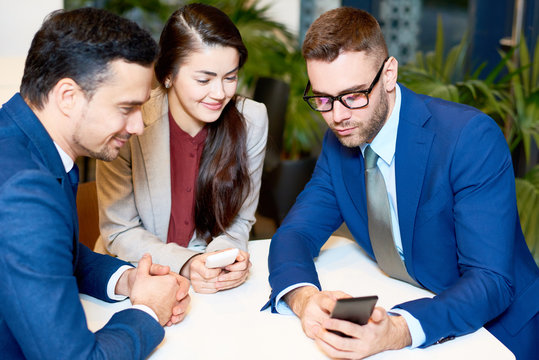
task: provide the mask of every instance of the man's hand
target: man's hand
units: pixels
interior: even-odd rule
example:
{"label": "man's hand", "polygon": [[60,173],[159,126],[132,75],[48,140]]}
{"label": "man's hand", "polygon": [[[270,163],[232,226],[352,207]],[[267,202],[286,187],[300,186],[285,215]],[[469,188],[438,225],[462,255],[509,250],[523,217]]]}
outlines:
{"label": "man's hand", "polygon": [[306,335],[311,338],[315,339],[318,332],[322,327],[323,322],[329,318],[331,311],[335,305],[337,299],[351,296],[347,294],[339,291],[319,291],[316,287],[310,286],[304,286],[293,290],[285,295],[284,299],[296,315],[300,318],[303,329]]}
{"label": "man's hand", "polygon": [[[182,300],[186,300],[187,287],[184,281],[179,279],[177,274],[167,273],[165,275],[165,270],[169,271],[168,267],[152,267],[152,262],[150,254],[145,254],[141,259],[135,272],[133,282],[129,281],[130,285],[129,294],[132,304],[139,304],[148,306],[155,312],[161,325],[169,325],[173,323],[173,316],[177,317],[174,319],[182,318],[186,307],[185,303],[182,304]],[[152,275],[151,270],[157,271],[157,275]],[[133,274],[133,270],[127,270],[132,272],[128,276],[129,279]],[[187,305],[189,300],[187,296]]]}
{"label": "man's hand", "polygon": [[188,293],[190,287],[190,283],[188,279],[174,272],[170,272],[169,274],[175,277],[178,284],[180,288],[176,294],[176,298],[177,302],[172,311],[172,316],[165,326],[170,326],[178,323],[182,321],[186,315],[186,311],[190,302],[190,297]]}
{"label": "man's hand", "polygon": [[[315,341],[326,354],[333,358],[356,359],[361,359],[386,350],[396,350],[411,345],[411,337],[406,322],[402,316],[389,316],[384,309],[376,306],[367,324],[362,326],[347,321],[329,318],[324,320],[321,327],[317,328],[315,335]],[[330,332],[327,330],[334,330],[339,331],[351,337],[352,338],[345,338]]]}
{"label": "man's hand", "polygon": [[[285,295],[285,300],[296,315],[300,318],[304,332],[308,337],[313,338],[324,352],[333,358],[360,359],[386,350],[403,348],[411,344],[411,337],[405,320],[400,316],[389,316],[384,309],[379,307],[375,308],[368,323],[362,326],[343,320],[329,318],[337,299],[351,297],[347,294],[339,291],[320,291],[312,286],[305,286],[296,289]],[[352,337],[346,339],[327,330],[335,330]]]}
{"label": "man's hand", "polygon": [[194,290],[199,293],[214,293],[219,291],[236,287],[242,284],[247,278],[251,264],[249,257],[249,253],[240,250],[234,263],[222,268],[207,268],[205,265],[206,258],[210,255],[214,254],[215,252],[200,254],[193,257],[184,265],[181,271],[182,275],[190,278]]}

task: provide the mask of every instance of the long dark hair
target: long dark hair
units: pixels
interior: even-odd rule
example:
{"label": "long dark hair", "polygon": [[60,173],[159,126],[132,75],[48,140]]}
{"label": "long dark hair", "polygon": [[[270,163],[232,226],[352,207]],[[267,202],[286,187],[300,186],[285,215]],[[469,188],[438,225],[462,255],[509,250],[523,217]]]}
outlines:
{"label": "long dark hair", "polygon": [[[236,108],[236,96],[228,103],[217,121],[207,124],[208,133],[201,159],[197,183],[195,209],[195,228],[197,235],[209,243],[214,237],[226,232],[226,228],[231,225],[250,191],[250,180],[247,163],[246,129],[243,116]],[[175,11],[168,20],[162,32],[159,44],[159,53],[155,68],[156,78],[163,88],[166,81],[175,77],[180,67],[188,56],[200,47],[200,40],[205,45],[217,45],[235,48],[239,54],[239,65],[241,69],[247,58],[247,51],[237,28],[224,12],[212,6],[200,4],[189,4]]]}

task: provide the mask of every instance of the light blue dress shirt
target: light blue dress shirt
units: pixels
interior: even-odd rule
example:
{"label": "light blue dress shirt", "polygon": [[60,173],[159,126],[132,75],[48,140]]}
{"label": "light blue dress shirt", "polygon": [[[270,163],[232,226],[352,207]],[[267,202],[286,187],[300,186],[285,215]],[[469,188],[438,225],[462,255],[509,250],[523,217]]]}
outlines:
{"label": "light blue dress shirt", "polygon": [[[392,221],[392,227],[395,245],[402,259],[404,260],[398,217],[395,174],[395,151],[401,104],[401,92],[398,83],[396,89],[395,105],[387,121],[373,140],[370,146],[379,156],[377,164],[386,184]],[[391,312],[401,315],[406,321],[411,335],[412,341],[411,348],[415,348],[422,345],[425,341],[426,336],[419,321],[408,312],[401,309],[392,309]],[[292,290],[302,286],[314,286],[313,284],[307,283],[299,283],[290,286],[281,291],[276,298],[276,309],[279,314],[294,314],[288,306],[282,297]],[[360,147],[363,155],[365,148],[370,144],[362,144]]]}

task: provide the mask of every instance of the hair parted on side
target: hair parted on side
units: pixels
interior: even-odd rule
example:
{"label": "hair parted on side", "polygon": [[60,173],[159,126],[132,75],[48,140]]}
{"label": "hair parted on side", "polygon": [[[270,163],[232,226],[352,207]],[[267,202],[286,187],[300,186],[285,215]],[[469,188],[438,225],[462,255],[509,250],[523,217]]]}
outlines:
{"label": "hair parted on side", "polygon": [[326,12],[313,22],[306,33],[302,48],[302,54],[306,60],[319,60],[330,62],[336,59],[342,52],[353,51],[363,51],[368,54],[372,54],[381,61],[388,56],[388,52],[386,43],[379,25],[375,18],[365,11],[359,9],[348,7],[340,7]]}
{"label": "hair parted on side", "polygon": [[201,45],[232,47],[239,52],[239,67],[241,68],[247,59],[247,50],[238,29],[226,14],[213,6],[197,3],[193,3],[182,7],[174,12],[167,21],[162,31],[159,43],[159,53],[155,68],[156,79],[164,88],[165,80],[169,77],[174,78],[179,68],[191,53],[198,50]]}
{"label": "hair parted on side", "polygon": [[28,53],[20,89],[20,94],[36,108],[42,109],[49,93],[59,80],[63,78],[71,78],[80,86],[90,99],[99,85],[106,80],[110,62],[120,60],[145,66],[151,66],[157,56],[157,44],[148,32],[139,27],[136,23],[104,10],[86,7],[70,11],[59,10],[52,13],[48,16],[34,37]]}
{"label": "hair parted on side", "polygon": [[[235,96],[227,104],[218,120],[207,125],[208,133],[200,162],[196,189],[195,210],[195,230],[197,235],[209,243],[212,238],[224,233],[235,219],[250,191],[250,178],[248,170],[247,137],[244,119],[236,106]],[[239,69],[243,66],[247,58],[247,50],[238,29],[226,14],[215,7],[203,4],[195,3],[183,6],[172,14],[165,25],[160,38],[158,58],[155,65],[156,79],[166,91],[165,83],[176,76],[181,66],[190,55],[205,46],[216,46],[231,47],[237,50],[239,55]]]}

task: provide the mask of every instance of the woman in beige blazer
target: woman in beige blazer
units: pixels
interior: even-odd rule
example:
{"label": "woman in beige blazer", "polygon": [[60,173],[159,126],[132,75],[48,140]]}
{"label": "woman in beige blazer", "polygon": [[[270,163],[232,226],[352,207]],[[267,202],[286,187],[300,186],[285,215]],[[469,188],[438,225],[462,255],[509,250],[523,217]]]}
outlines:
{"label": "woman in beige blazer", "polygon": [[[246,280],[250,266],[247,244],[250,230],[255,221],[267,135],[267,113],[264,105],[235,95],[239,70],[246,60],[247,52],[237,28],[224,13],[214,7],[192,3],[177,10],[168,21],[161,36],[159,56],[155,66],[156,78],[160,86],[152,92],[151,99],[143,106],[144,134],[130,138],[115,161],[97,163],[97,183],[101,236],[94,247],[96,251],[114,255],[133,263],[145,253],[151,253],[154,262],[170,266],[172,270],[189,278],[196,292],[210,293],[238,286]],[[178,139],[196,140],[202,136],[203,141],[196,167],[178,166],[178,157],[192,163],[184,151],[174,152]],[[229,248],[236,248],[240,250],[235,263],[222,268],[206,269],[205,260],[208,255]],[[171,220],[175,211],[190,214],[193,221]],[[194,179],[192,196],[190,185],[175,190],[173,184],[185,184]],[[184,190],[185,196],[171,196],[176,191],[177,195]],[[179,239],[186,234],[192,234],[191,238]],[[179,132],[183,136],[170,138]]]}

